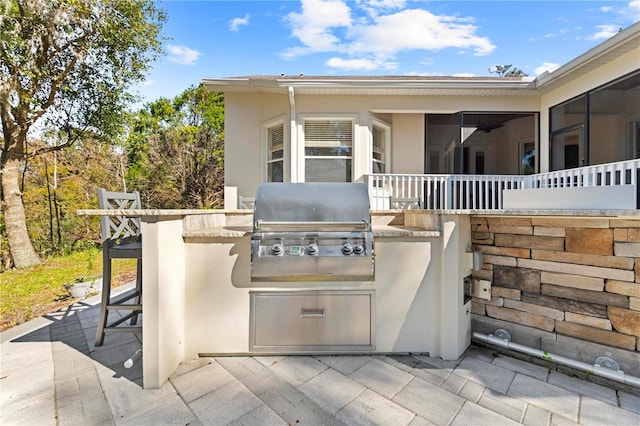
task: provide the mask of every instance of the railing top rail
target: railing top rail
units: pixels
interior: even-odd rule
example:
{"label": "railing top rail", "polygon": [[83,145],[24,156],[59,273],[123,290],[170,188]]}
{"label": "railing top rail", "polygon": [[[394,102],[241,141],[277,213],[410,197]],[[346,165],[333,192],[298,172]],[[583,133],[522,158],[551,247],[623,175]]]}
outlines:
{"label": "railing top rail", "polygon": [[370,177],[386,178],[393,177],[414,177],[418,178],[431,177],[447,178],[445,177],[458,178],[477,178],[481,177],[488,178],[515,178],[519,179],[526,178],[533,175],[500,175],[478,174],[430,174],[432,173],[424,174],[391,174],[387,173],[381,174],[376,173],[374,174],[365,174],[365,176]]}

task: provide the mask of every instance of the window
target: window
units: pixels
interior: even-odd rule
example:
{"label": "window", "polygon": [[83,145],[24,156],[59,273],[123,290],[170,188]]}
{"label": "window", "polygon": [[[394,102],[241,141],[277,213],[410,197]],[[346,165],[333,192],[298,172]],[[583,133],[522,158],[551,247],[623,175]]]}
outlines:
{"label": "window", "polygon": [[381,174],[388,173],[387,164],[387,146],[389,139],[389,127],[378,124],[374,124],[372,130],[373,141],[372,146],[372,172]]}
{"label": "window", "polygon": [[267,128],[267,182],[284,182],[284,126],[281,122],[280,124]]}
{"label": "window", "polygon": [[337,119],[305,119],[304,124],[305,182],[352,182],[352,177],[353,134],[354,124],[353,120]]}
{"label": "window", "polygon": [[530,140],[529,140],[519,142],[519,158],[520,162],[519,167],[519,174],[526,175],[535,173],[535,161],[536,153],[535,142]]}
{"label": "window", "polygon": [[635,72],[550,108],[551,131],[550,140],[551,170],[559,170],[586,165],[602,164],[638,158],[639,153],[634,144],[634,133],[629,131],[629,126],[633,127],[634,118],[640,117],[640,102],[637,93],[640,88],[640,72]]}

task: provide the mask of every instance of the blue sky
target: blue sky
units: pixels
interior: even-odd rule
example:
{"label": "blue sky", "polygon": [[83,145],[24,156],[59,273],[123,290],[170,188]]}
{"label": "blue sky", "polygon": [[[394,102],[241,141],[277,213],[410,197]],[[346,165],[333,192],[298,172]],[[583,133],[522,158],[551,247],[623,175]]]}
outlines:
{"label": "blue sky", "polygon": [[624,28],[640,20],[640,0],[585,1],[468,1],[380,0],[225,1],[215,0],[187,1],[174,0],[158,2],[168,15],[164,30],[166,55],[154,63],[147,81],[140,89],[144,101],[151,101],[161,97],[172,98],[204,78],[255,75],[397,75],[431,75],[486,76],[492,66],[511,64],[533,76],[564,64],[602,42]]}

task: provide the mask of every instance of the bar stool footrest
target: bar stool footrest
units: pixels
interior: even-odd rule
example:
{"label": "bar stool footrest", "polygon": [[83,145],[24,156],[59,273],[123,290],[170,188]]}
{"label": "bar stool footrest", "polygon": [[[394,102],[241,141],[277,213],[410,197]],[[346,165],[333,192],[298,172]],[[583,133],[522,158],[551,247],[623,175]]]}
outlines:
{"label": "bar stool footrest", "polygon": [[104,329],[104,333],[129,333],[142,332],[142,326],[140,325],[141,326],[137,326],[115,327],[107,327]]}
{"label": "bar stool footrest", "polygon": [[142,311],[142,305],[140,304],[132,304],[128,305],[107,305],[107,309],[112,310],[127,310]]}
{"label": "bar stool footrest", "polygon": [[136,291],[130,294],[125,294],[119,297],[115,298],[114,297],[112,301],[110,301],[109,306],[115,306],[123,304],[123,303],[136,297],[140,297],[140,294]]}
{"label": "bar stool footrest", "polygon": [[[106,325],[105,330],[111,328],[115,328],[119,325],[123,323],[137,315],[138,315],[138,312],[133,312],[117,320],[110,324]],[[135,323],[131,325],[135,325]],[[120,328],[124,328],[126,327],[122,327]]]}

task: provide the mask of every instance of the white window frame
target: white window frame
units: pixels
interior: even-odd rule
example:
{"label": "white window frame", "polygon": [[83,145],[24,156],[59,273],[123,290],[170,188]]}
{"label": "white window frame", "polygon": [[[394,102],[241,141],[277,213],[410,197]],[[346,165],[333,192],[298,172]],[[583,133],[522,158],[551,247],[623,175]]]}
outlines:
{"label": "white window frame", "polygon": [[[374,162],[378,162],[383,163],[385,167],[385,172],[382,174],[388,174],[392,173],[391,166],[391,125],[377,118],[373,118],[371,126],[370,152],[369,167],[371,167],[370,173],[375,173],[373,166]],[[374,147],[373,143],[374,135],[374,130],[376,127],[381,128],[384,132],[384,145],[383,160],[381,161],[374,160]]]}
{"label": "white window frame", "polygon": [[300,137],[298,139],[299,148],[298,153],[298,180],[303,183],[306,179],[306,162],[307,158],[313,158],[318,159],[330,157],[307,157],[306,153],[305,124],[308,121],[350,121],[352,125],[351,157],[334,157],[337,158],[351,159],[351,181],[355,182],[355,166],[358,153],[357,147],[358,133],[358,116],[355,114],[302,114],[298,116],[298,133]]}
{"label": "white window frame", "polygon": [[[289,137],[285,116],[280,116],[263,123],[263,148],[262,163],[263,167],[262,176],[263,182],[269,182],[269,164],[275,162],[282,161],[283,173],[283,182],[287,182],[290,180],[289,163],[289,150],[287,150]],[[282,159],[272,160],[270,158],[271,149],[269,140],[270,130],[281,125],[283,129],[283,155]]]}

